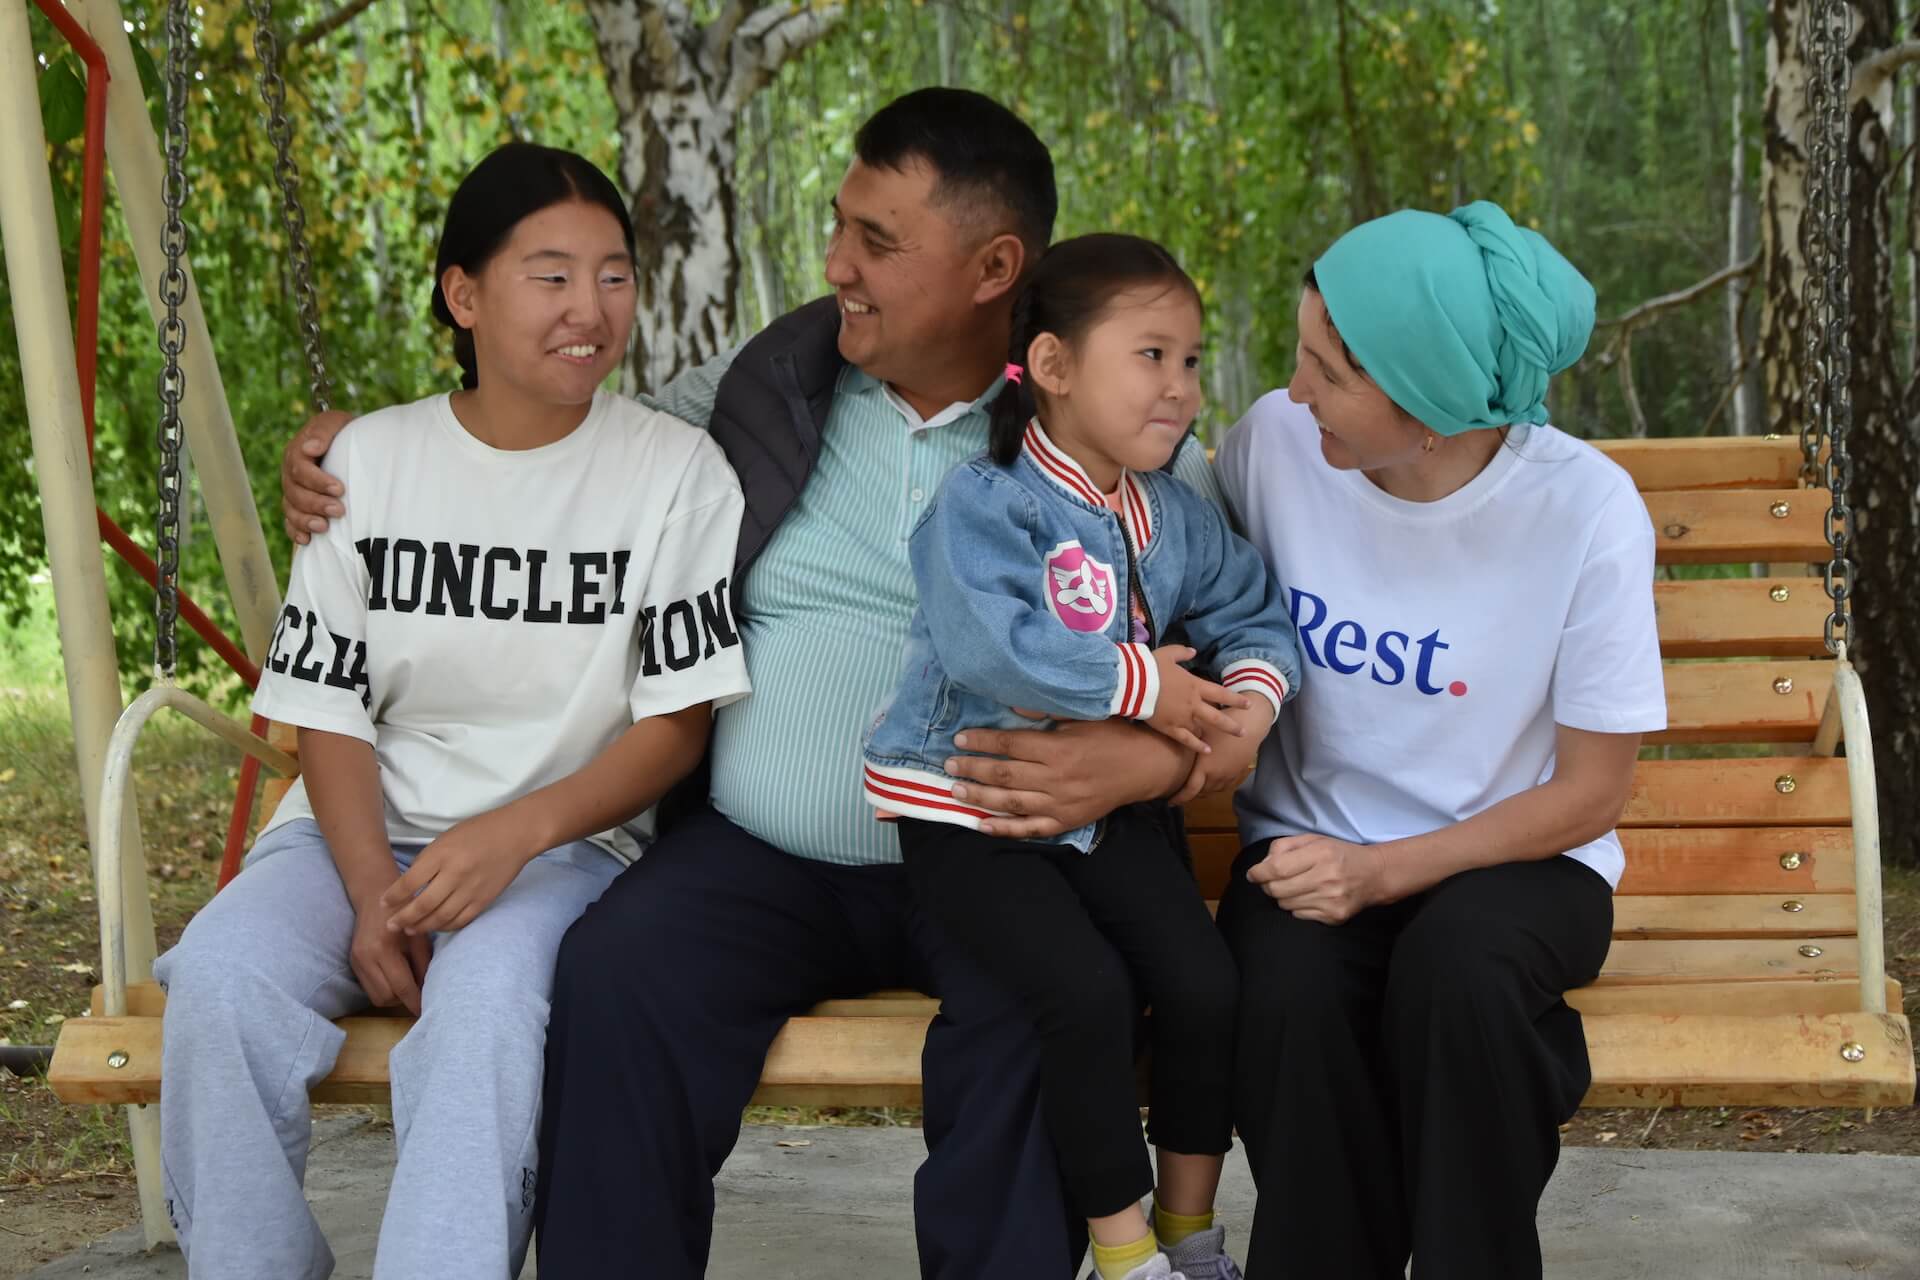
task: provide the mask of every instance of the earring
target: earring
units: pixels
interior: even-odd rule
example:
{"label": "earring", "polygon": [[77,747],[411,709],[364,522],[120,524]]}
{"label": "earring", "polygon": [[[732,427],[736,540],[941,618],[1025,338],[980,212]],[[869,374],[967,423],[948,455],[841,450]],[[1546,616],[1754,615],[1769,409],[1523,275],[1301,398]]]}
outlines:
{"label": "earring", "polygon": [[1432,433],[1428,433],[1425,438],[1423,445],[1423,452],[1430,454],[1434,452],[1437,445],[1437,436]]}

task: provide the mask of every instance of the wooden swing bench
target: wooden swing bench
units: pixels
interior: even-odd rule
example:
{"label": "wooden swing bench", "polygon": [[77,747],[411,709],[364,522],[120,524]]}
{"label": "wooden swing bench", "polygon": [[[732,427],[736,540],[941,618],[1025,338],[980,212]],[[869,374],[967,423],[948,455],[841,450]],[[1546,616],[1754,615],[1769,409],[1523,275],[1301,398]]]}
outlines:
{"label": "wooden swing bench", "polygon": [[[1803,565],[1827,560],[1825,491],[1796,488],[1800,453],[1792,439],[1620,441],[1603,447],[1634,476],[1652,514],[1661,565],[1773,564],[1772,576],[1655,582],[1671,726],[1648,745],[1733,748],[1712,758],[1643,759],[1620,827],[1628,865],[1616,902],[1614,943],[1598,981],[1570,997],[1583,1014],[1594,1070],[1588,1106],[1716,1105],[1887,1106],[1913,1102],[1916,1062],[1898,984],[1884,977],[1877,830],[1863,710],[1842,706],[1859,688],[1827,655],[1822,633],[1830,602]],[[755,1103],[780,1105],[917,1106],[922,1042],[937,1002],[902,990],[825,1003],[789,1023],[770,1049]],[[126,1016],[104,1017],[104,988],[95,990],[93,1015],[64,1023],[49,1080],[67,1103],[152,1103],[160,1093],[162,993],[148,982],[127,987]],[[332,1073],[313,1090],[316,1101],[385,1101],[388,1053],[412,1022],[376,1013],[341,1020],[347,1040]],[[1216,800],[1188,813],[1198,877],[1207,897],[1217,899],[1239,845],[1230,806]],[[1836,754],[1844,718],[1857,739],[1853,757]]]}

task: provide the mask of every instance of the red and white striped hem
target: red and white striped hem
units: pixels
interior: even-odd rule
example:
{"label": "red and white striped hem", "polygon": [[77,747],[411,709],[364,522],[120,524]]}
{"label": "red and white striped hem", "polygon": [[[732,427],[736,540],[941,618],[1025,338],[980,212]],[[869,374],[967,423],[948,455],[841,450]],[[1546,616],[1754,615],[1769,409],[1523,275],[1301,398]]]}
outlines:
{"label": "red and white striped hem", "polygon": [[952,792],[952,779],[934,772],[864,762],[863,788],[866,799],[877,810],[899,816],[955,824],[978,831],[987,819],[1010,815],[968,804],[955,798]]}
{"label": "red and white striped hem", "polygon": [[1156,710],[1160,679],[1150,646],[1138,643],[1118,644],[1118,676],[1116,689],[1108,715],[1131,719],[1149,719]]}
{"label": "red and white striped hem", "polygon": [[1260,694],[1270,702],[1277,717],[1288,693],[1288,687],[1285,677],[1271,665],[1256,659],[1245,659],[1230,666],[1223,672],[1220,682],[1223,687],[1239,692]]}
{"label": "red and white striped hem", "polygon": [[1131,473],[1123,473],[1123,504],[1128,512],[1128,523],[1134,531],[1136,550],[1144,550],[1151,542],[1153,535],[1146,496],[1140,483]]}

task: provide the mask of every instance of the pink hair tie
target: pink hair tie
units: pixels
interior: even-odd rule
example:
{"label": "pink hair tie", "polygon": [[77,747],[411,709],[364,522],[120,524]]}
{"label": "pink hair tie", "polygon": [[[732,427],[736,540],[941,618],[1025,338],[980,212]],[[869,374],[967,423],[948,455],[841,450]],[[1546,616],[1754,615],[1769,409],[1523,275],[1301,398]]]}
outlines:
{"label": "pink hair tie", "polygon": [[1023,371],[1022,366],[1014,363],[1008,363],[1004,370],[1004,377],[1007,382],[1018,385],[1022,382]]}

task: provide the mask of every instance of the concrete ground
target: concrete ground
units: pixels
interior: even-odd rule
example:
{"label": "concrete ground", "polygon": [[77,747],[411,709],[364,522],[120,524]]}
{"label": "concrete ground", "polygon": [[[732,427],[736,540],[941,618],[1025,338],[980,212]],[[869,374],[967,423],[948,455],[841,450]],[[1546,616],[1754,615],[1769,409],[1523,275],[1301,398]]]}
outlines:
{"label": "concrete ground", "polygon": [[[1869,1276],[1900,1280],[1920,1278],[1920,1158],[1568,1149],[1542,1206],[1540,1224],[1548,1276],[1596,1280],[1807,1280]],[[805,1280],[848,1277],[913,1277],[916,1271],[911,1220],[911,1176],[924,1150],[916,1129],[749,1127],[718,1182],[718,1218],[710,1276],[718,1280]],[[391,1134],[360,1119],[334,1118],[321,1122],[310,1163],[308,1192],[338,1257],[336,1280],[369,1278],[374,1239],[391,1168]],[[170,1248],[145,1256],[136,1225],[33,1273],[31,1280],[180,1280],[186,1273],[180,1254]],[[1231,1158],[1219,1205],[1233,1246],[1244,1246],[1254,1195],[1243,1157]]]}

